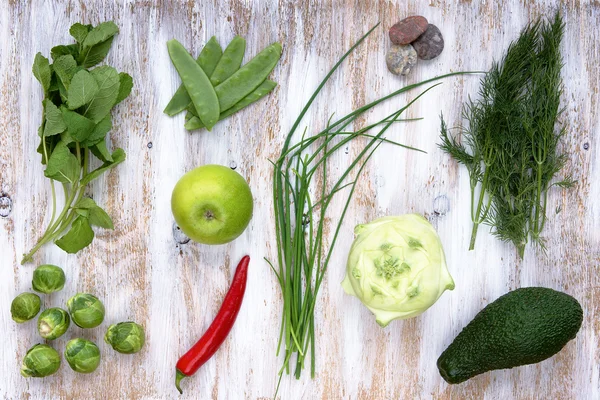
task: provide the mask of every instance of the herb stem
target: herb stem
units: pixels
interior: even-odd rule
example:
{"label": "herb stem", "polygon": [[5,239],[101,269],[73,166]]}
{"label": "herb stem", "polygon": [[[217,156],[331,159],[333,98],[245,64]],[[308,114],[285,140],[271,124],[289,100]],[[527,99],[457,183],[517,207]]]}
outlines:
{"label": "herb stem", "polygon": [[487,188],[488,184],[489,174],[489,170],[487,167],[484,172],[483,182],[482,183],[477,206],[476,212],[473,219],[473,227],[472,229],[469,250],[473,250],[475,245],[478,228],[485,218],[482,218],[481,214],[482,212],[483,202]]}
{"label": "herb stem", "polygon": [[[43,109],[42,113],[43,117],[43,121],[41,129],[42,143],[42,147],[45,159],[47,164],[49,158],[46,140],[44,133],[46,121],[45,114],[46,116],[46,106],[44,101],[43,105]],[[55,185],[53,180],[51,180],[51,187],[52,209],[49,225],[52,225],[54,221],[56,215],[57,203]]]}
{"label": "herb stem", "polygon": [[[75,217],[75,212],[72,208],[72,205],[77,203],[82,197],[85,189],[85,185],[80,185],[77,183],[72,183],[70,192],[67,190],[65,185],[65,194],[69,193],[65,198],[65,203],[61,212],[55,220],[51,217],[51,222],[42,236],[31,250],[22,258],[21,265],[31,260],[33,255],[45,244],[57,239],[60,234],[66,229]],[[84,147],[83,152],[83,166],[81,169],[82,180],[87,175],[88,163],[88,149]],[[78,160],[81,160],[81,150],[78,143],[76,149]],[[53,182],[52,187],[54,188]]]}

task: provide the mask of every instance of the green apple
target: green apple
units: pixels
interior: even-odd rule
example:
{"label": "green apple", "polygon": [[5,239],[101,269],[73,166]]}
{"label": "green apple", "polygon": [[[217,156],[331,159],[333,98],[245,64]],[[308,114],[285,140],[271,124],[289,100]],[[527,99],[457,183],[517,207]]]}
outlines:
{"label": "green apple", "polygon": [[206,244],[222,244],[230,242],[239,236],[246,228],[252,216],[253,208],[253,200],[250,188],[244,178],[238,173],[227,167],[219,165],[204,165],[188,172],[178,181],[173,191],[171,201],[172,212],[176,222],[184,233],[194,241]]}

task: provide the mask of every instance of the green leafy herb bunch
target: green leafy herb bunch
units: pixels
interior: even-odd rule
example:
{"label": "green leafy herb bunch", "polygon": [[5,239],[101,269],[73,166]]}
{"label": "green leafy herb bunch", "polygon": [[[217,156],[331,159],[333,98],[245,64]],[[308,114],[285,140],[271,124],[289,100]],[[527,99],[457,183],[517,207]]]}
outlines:
{"label": "green leafy herb bunch", "polygon": [[[46,243],[53,241],[66,252],[75,253],[90,244],[94,237],[93,225],[113,230],[111,217],[91,199],[83,196],[86,186],[106,171],[124,161],[125,153],[120,147],[111,152],[107,149],[106,136],[112,128],[111,110],[129,95],[133,86],[132,77],[107,65],[95,66],[103,61],[111,47],[114,37],[119,31],[114,22],[108,21],[95,26],[76,23],[68,30],[77,43],[56,46],[51,49],[52,64],[40,53],[35,54],[33,73],[42,86],[44,92],[42,122],[38,132],[40,143],[37,151],[41,154],[42,164],[46,166],[43,174],[51,180],[52,202],[51,219],[45,232],[34,247],[23,257],[22,264],[28,262],[39,248]],[[63,211],[57,212],[56,181],[63,185],[65,196]],[[103,164],[90,171],[91,157],[97,157]]]}
{"label": "green leafy herb bunch", "polygon": [[513,243],[522,259],[527,243],[532,242],[544,251],[545,243],[542,232],[547,219],[548,193],[552,187],[569,188],[576,183],[567,172],[561,180],[554,177],[567,165],[568,155],[561,148],[561,140],[568,131],[559,118],[563,110],[560,104],[563,91],[561,72],[563,64],[560,47],[565,25],[558,12],[552,21],[539,19],[522,30],[518,39],[512,43],[501,60],[494,63],[490,71],[482,78],[479,99],[467,103],[463,109],[463,116],[467,123],[461,129],[461,140],[451,136],[443,119],[441,126],[441,148],[458,162],[466,166],[470,177],[472,230],[470,250],[474,249],[478,228],[482,224],[489,225],[494,235],[502,241]]}

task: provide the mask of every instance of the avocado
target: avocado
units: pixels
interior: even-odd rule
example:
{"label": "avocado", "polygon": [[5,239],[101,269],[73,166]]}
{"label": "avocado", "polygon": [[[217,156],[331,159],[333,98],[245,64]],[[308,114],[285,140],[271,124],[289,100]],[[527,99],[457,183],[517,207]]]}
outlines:
{"label": "avocado", "polygon": [[437,360],[437,364],[440,374],[448,383],[455,384],[463,382],[477,375],[491,370],[504,369],[540,362],[559,352],[569,341],[575,337],[581,326],[583,318],[583,310],[578,301],[569,295],[552,289],[541,287],[528,287],[514,290],[502,296],[479,312],[475,317],[459,334]]}

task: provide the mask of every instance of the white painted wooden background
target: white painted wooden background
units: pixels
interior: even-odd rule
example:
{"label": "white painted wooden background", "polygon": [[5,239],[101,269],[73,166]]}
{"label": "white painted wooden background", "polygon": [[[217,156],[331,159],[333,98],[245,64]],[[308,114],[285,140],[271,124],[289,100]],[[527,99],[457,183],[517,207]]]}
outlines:
{"label": "white painted wooden background", "polygon": [[[272,397],[281,360],[274,357],[282,304],[276,280],[262,257],[275,257],[269,158],[275,157],[293,120],[320,80],[347,47],[379,20],[383,25],[353,54],[329,83],[305,122],[311,128],[323,127],[331,112],[339,115],[408,83],[455,70],[487,70],[529,20],[560,9],[565,18],[564,58],[566,149],[572,158],[568,166],[579,182],[575,190],[551,192],[549,210],[561,207],[563,211],[550,217],[546,230],[550,252],[546,256],[529,247],[522,262],[513,247],[498,242],[482,228],[475,252],[467,252],[470,231],[468,178],[466,172],[437,148],[440,111],[453,125],[458,121],[461,103],[478,90],[478,77],[450,78],[420,101],[406,114],[426,120],[395,127],[389,136],[428,151],[426,155],[383,145],[368,167],[348,214],[317,305],[317,377],[311,381],[307,372],[300,381],[285,376],[281,391],[281,399],[600,399],[600,232],[599,83],[600,3],[584,1],[374,1],[140,1],[36,1],[2,0],[0,12],[0,192],[13,202],[3,199],[0,223],[0,397],[7,399],[166,399],[178,397],[173,382],[176,359],[206,330],[219,307],[238,261],[245,253],[251,256],[247,295],[234,330],[219,352],[193,377],[184,381],[185,399],[252,399]],[[126,150],[127,161],[91,185],[88,193],[114,217],[116,231],[98,231],[92,246],[76,255],[67,255],[51,245],[42,248],[31,265],[17,265],[23,252],[33,245],[49,217],[49,187],[36,151],[42,92],[30,71],[34,55],[39,51],[48,56],[51,46],[72,41],[67,30],[73,22],[95,23],[113,19],[121,30],[106,61],[135,78],[132,95],[117,108],[111,143]],[[456,288],[422,316],[380,328],[358,300],[344,294],[340,285],[354,225],[381,216],[411,212],[423,213],[439,231]],[[449,386],[440,378],[435,363],[440,353],[483,306],[513,288],[539,284],[568,292],[580,301],[586,314],[581,332],[555,357],[536,365],[484,374],[461,385]],[[196,54],[209,37],[215,34],[224,47],[235,34],[242,34],[248,42],[246,60],[275,40],[283,42],[283,58],[271,77],[280,84],[270,97],[218,124],[211,133],[188,134],[183,128],[183,115],[172,119],[161,112],[180,82],[167,54],[165,42],[176,37]],[[51,344],[61,352],[67,340],[80,335],[99,343],[104,361],[94,375],[76,375],[65,363],[58,374],[44,379],[24,379],[18,372],[25,350],[40,341],[33,322],[17,326],[10,318],[10,302],[17,293],[30,290],[34,265],[50,262],[64,267],[68,278],[64,291],[43,298],[44,306],[62,306],[77,291],[92,292],[104,301],[108,315],[100,328],[84,331],[76,327]],[[179,245],[173,239],[170,193],[181,174],[207,162],[234,166],[249,182],[255,198],[255,215],[246,232],[232,244],[211,247],[191,243]],[[421,13],[442,30],[447,47],[438,59],[420,63],[408,78],[398,78],[387,72],[384,59],[389,43],[386,30],[400,18]],[[146,326],[147,346],[137,355],[117,355],[101,339],[108,324],[132,319]],[[357,142],[333,159],[332,172],[346,165],[362,146]],[[368,116],[367,121],[388,113],[416,95],[416,91],[384,105]]]}

